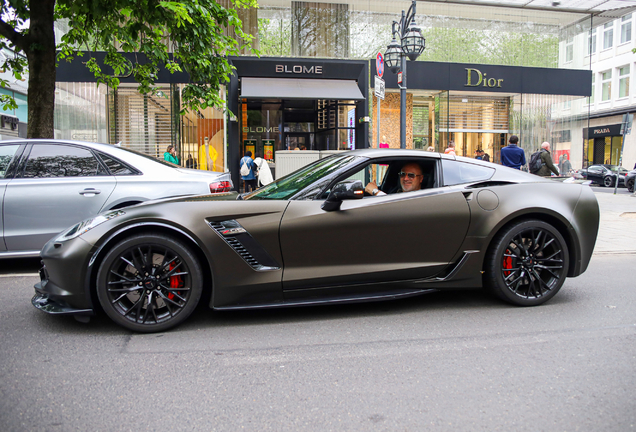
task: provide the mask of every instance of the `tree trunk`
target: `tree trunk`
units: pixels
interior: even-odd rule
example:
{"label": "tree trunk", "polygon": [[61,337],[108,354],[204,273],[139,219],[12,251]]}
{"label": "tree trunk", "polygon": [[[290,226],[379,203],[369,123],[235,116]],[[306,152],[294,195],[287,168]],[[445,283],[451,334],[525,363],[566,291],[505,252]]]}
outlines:
{"label": "tree trunk", "polygon": [[25,50],[29,65],[28,114],[28,121],[27,138],[54,138],[54,112],[56,69],[56,59],[54,25],[54,12],[55,0],[31,0],[31,18],[28,39],[28,45]]}

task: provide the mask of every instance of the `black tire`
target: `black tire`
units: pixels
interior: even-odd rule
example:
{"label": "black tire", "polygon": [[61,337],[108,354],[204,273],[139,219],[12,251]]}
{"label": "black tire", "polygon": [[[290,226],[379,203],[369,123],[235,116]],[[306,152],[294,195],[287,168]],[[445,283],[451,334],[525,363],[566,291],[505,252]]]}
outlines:
{"label": "black tire", "polygon": [[557,293],[566,279],[569,263],[569,254],[566,243],[562,235],[550,224],[537,220],[529,220],[516,223],[503,229],[494,239],[487,255],[485,269],[485,282],[494,294],[503,300],[515,305],[524,306],[534,306],[539,305],[547,301]]}
{"label": "black tire", "polygon": [[607,176],[604,178],[603,185],[606,187],[613,187],[614,185],[614,181],[611,177]]}
{"label": "black tire", "polygon": [[634,192],[634,188],[635,182],[634,178],[632,178],[627,181],[626,186],[629,192],[632,193]]}
{"label": "black tire", "polygon": [[101,263],[97,278],[97,293],[101,306],[109,317],[117,324],[132,331],[145,333],[165,331],[178,325],[190,316],[198,304],[202,291],[202,272],[201,267],[194,253],[185,245],[175,238],[158,233],[147,233],[133,236],[120,242],[111,249]]}

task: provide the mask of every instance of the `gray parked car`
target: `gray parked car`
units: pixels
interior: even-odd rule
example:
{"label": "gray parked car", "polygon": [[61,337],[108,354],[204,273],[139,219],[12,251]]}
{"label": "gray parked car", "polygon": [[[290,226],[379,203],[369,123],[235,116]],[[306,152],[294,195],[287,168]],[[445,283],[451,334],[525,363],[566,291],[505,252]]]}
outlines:
{"label": "gray parked car", "polygon": [[71,225],[83,219],[92,217],[103,211],[126,207],[153,199],[187,195],[226,194],[234,200],[237,192],[228,193],[233,187],[230,174],[187,169],[147,155],[113,145],[81,142],[53,140],[0,141],[0,196],[2,200],[0,258],[38,256],[41,249],[47,241]]}

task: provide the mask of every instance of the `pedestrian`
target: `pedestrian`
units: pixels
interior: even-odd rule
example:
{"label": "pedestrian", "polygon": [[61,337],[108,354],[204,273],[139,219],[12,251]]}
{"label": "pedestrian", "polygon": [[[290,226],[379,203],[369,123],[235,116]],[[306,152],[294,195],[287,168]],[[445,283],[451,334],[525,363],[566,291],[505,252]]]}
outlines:
{"label": "pedestrian", "polygon": [[550,177],[552,172],[553,173],[558,176],[559,175],[559,171],[554,164],[550,152],[550,144],[547,142],[543,142],[541,146],[540,155],[542,163],[542,167],[534,174],[541,176]]}
{"label": "pedestrian", "polygon": [[258,156],[254,159],[254,162],[257,167],[257,174],[256,172],[257,180],[257,186],[259,187],[264,186],[272,182],[273,182],[273,178],[270,167],[265,159]]}
{"label": "pedestrian", "polygon": [[194,159],[192,155],[193,154],[188,154],[185,165],[186,165],[186,168],[197,169],[197,163]]}
{"label": "pedestrian", "polygon": [[572,167],[570,162],[566,153],[565,153],[561,155],[559,166],[559,170],[562,176],[563,175],[569,175],[570,171],[572,171]]}
{"label": "pedestrian", "polygon": [[519,139],[516,135],[512,135],[509,140],[508,146],[502,148],[500,154],[500,158],[502,165],[516,169],[520,170],[522,165],[526,165],[526,161],[525,154],[524,150],[518,147],[518,143]]}
{"label": "pedestrian", "polygon": [[448,146],[443,153],[448,154],[455,156],[456,155],[455,150],[455,144],[453,141],[449,141]]}
{"label": "pedestrian", "polygon": [[179,161],[176,155],[176,150],[174,146],[170,145],[167,148],[166,152],[164,154],[164,160],[165,160],[174,164],[179,165]]}
{"label": "pedestrian", "polygon": [[432,146],[429,146],[427,149],[427,151],[432,152],[436,151],[434,150],[436,149]]}
{"label": "pedestrian", "polygon": [[490,162],[490,158],[489,154],[481,150],[481,154],[482,158],[483,161]]}
{"label": "pedestrian", "polygon": [[474,158],[478,160],[482,160],[481,149],[476,149],[475,152],[475,156]]}
{"label": "pedestrian", "polygon": [[256,170],[256,166],[252,158],[252,153],[248,150],[241,159],[239,163],[241,177],[244,183],[244,192],[250,192],[256,190],[257,186]]}

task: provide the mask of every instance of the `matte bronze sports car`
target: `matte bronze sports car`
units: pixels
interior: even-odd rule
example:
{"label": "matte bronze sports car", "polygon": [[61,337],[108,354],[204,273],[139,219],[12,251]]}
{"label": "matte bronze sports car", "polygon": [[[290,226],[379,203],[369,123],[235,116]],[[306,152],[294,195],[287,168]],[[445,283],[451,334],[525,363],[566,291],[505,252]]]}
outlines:
{"label": "matte bronze sports car", "polygon": [[79,223],[47,243],[41,253],[44,265],[32,304],[48,313],[75,314],[81,321],[101,309],[118,324],[135,332],[166,331],[187,319],[199,302],[204,301],[213,309],[267,308],[395,299],[439,290],[487,287],[503,300],[519,306],[538,306],[556,295],[567,277],[576,277],[586,270],[595,244],[599,223],[599,206],[589,186],[557,182],[487,162],[414,150],[358,150],[326,157],[234,201],[220,201],[211,196],[184,197],[151,202],[105,213]]}

